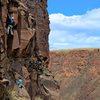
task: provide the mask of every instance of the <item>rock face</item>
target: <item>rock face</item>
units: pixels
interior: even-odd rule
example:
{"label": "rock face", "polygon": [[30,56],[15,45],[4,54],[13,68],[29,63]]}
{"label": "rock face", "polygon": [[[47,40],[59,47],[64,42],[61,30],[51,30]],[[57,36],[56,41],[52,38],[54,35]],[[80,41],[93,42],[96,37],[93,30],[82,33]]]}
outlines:
{"label": "rock face", "polygon": [[[53,100],[53,98],[55,97],[53,93],[52,95],[53,89],[58,90],[56,87],[57,87],[57,83],[54,81],[52,77],[45,72],[48,66],[49,58],[49,50],[48,37],[50,29],[49,28],[49,21],[47,9],[47,0],[0,0],[0,83],[1,81],[0,87],[1,92],[3,88],[6,89],[0,97],[1,98],[5,100],[6,100],[5,96],[7,93],[7,100],[16,100],[18,96],[19,96],[18,100],[38,100],[34,98],[40,98],[43,100]],[[18,82],[18,81],[20,77],[23,81],[23,89],[19,93]],[[8,79],[9,83],[5,86],[3,85],[5,85],[2,81],[4,79]],[[9,24],[9,18],[13,19],[14,23],[13,24]],[[48,84],[46,84],[50,82],[52,83],[49,87]],[[7,86],[9,87],[8,90],[10,91],[7,91]],[[23,94],[23,96],[21,92],[25,93]],[[56,97],[58,96],[57,94]]]}
{"label": "rock face", "polygon": [[60,86],[60,100],[99,100],[100,98],[100,65],[100,49],[78,49],[74,50],[69,50],[55,51],[51,51],[50,54],[50,64],[51,62],[50,68],[55,77],[58,81]]}
{"label": "rock face", "polygon": [[[14,0],[1,0],[1,9],[0,13],[2,21],[1,30],[2,35],[6,35],[7,31],[6,27],[5,29],[6,24],[7,16],[13,16],[14,18],[15,23],[17,26],[15,30],[14,28],[14,36],[12,38],[14,39],[9,38],[4,41],[8,41],[9,42],[5,42],[5,47],[8,51],[10,55],[10,52],[12,55],[12,52],[19,48],[20,50],[21,51],[25,53],[25,54],[29,53],[30,55],[31,51],[33,55],[34,54],[36,53],[38,56],[41,55],[44,57],[48,57],[49,48],[48,41],[48,37],[50,29],[49,28],[49,21],[47,9],[47,0]],[[30,49],[28,52],[29,47],[26,46],[30,46],[31,46],[32,52]],[[22,49],[26,49],[27,47],[27,51],[26,51]],[[5,38],[7,37],[5,36],[4,36]],[[29,44],[30,42],[30,45]]]}

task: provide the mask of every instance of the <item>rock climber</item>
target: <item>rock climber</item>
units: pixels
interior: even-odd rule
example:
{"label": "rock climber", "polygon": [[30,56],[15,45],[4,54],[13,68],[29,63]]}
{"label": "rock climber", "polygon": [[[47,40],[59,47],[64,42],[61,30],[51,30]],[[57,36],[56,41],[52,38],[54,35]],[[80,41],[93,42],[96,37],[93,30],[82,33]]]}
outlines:
{"label": "rock climber", "polygon": [[20,77],[18,81],[18,86],[21,90],[23,87],[23,81]]}
{"label": "rock climber", "polygon": [[7,17],[6,23],[7,33],[8,35],[12,35],[13,37],[13,27],[15,26],[14,17],[11,17],[9,14]]}

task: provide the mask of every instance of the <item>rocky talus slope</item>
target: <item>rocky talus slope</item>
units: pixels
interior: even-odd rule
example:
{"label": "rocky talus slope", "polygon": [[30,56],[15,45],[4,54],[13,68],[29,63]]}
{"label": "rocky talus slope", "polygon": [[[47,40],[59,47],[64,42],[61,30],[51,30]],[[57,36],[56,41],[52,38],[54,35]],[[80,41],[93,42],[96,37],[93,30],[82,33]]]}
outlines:
{"label": "rocky talus slope", "polygon": [[75,50],[71,50],[51,51],[50,54],[50,63],[49,67],[53,73],[55,77],[59,82],[60,88],[60,100],[100,100],[100,49],[77,49]]}
{"label": "rocky talus slope", "polygon": [[[54,99],[58,97],[58,88],[56,83],[52,76],[50,75],[48,70],[47,69],[49,61],[49,50],[48,37],[50,29],[49,28],[49,21],[47,9],[47,0],[0,0],[0,100],[56,100]],[[9,24],[8,18],[14,18],[14,24],[9,27],[11,27],[13,31],[12,32],[13,34],[10,33],[10,31],[8,32],[7,24]],[[23,88],[19,90],[18,85],[18,81],[20,77],[23,81]],[[54,95],[53,91],[56,91]]]}

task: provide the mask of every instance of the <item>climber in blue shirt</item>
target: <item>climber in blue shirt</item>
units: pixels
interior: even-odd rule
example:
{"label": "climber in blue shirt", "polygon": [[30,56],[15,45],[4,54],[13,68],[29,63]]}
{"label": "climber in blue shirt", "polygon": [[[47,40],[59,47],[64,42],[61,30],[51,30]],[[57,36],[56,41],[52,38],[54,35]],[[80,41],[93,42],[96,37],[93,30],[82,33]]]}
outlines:
{"label": "climber in blue shirt", "polygon": [[11,35],[13,35],[13,30],[12,30],[15,23],[14,22],[14,17],[8,16],[7,17],[6,25],[7,31],[7,33]]}
{"label": "climber in blue shirt", "polygon": [[20,78],[19,77],[18,83],[18,87],[22,89],[23,87],[23,80]]}

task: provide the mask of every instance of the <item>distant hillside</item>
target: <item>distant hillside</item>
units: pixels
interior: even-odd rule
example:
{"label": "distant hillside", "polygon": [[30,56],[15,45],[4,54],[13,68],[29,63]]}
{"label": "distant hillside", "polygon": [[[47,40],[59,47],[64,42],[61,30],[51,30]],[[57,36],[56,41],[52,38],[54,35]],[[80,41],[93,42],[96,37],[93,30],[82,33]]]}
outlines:
{"label": "distant hillside", "polygon": [[56,80],[58,80],[58,81],[60,85],[60,100],[100,100],[100,49],[77,49],[73,50],[63,50],[51,51],[50,54],[50,62],[49,67],[54,75]]}

